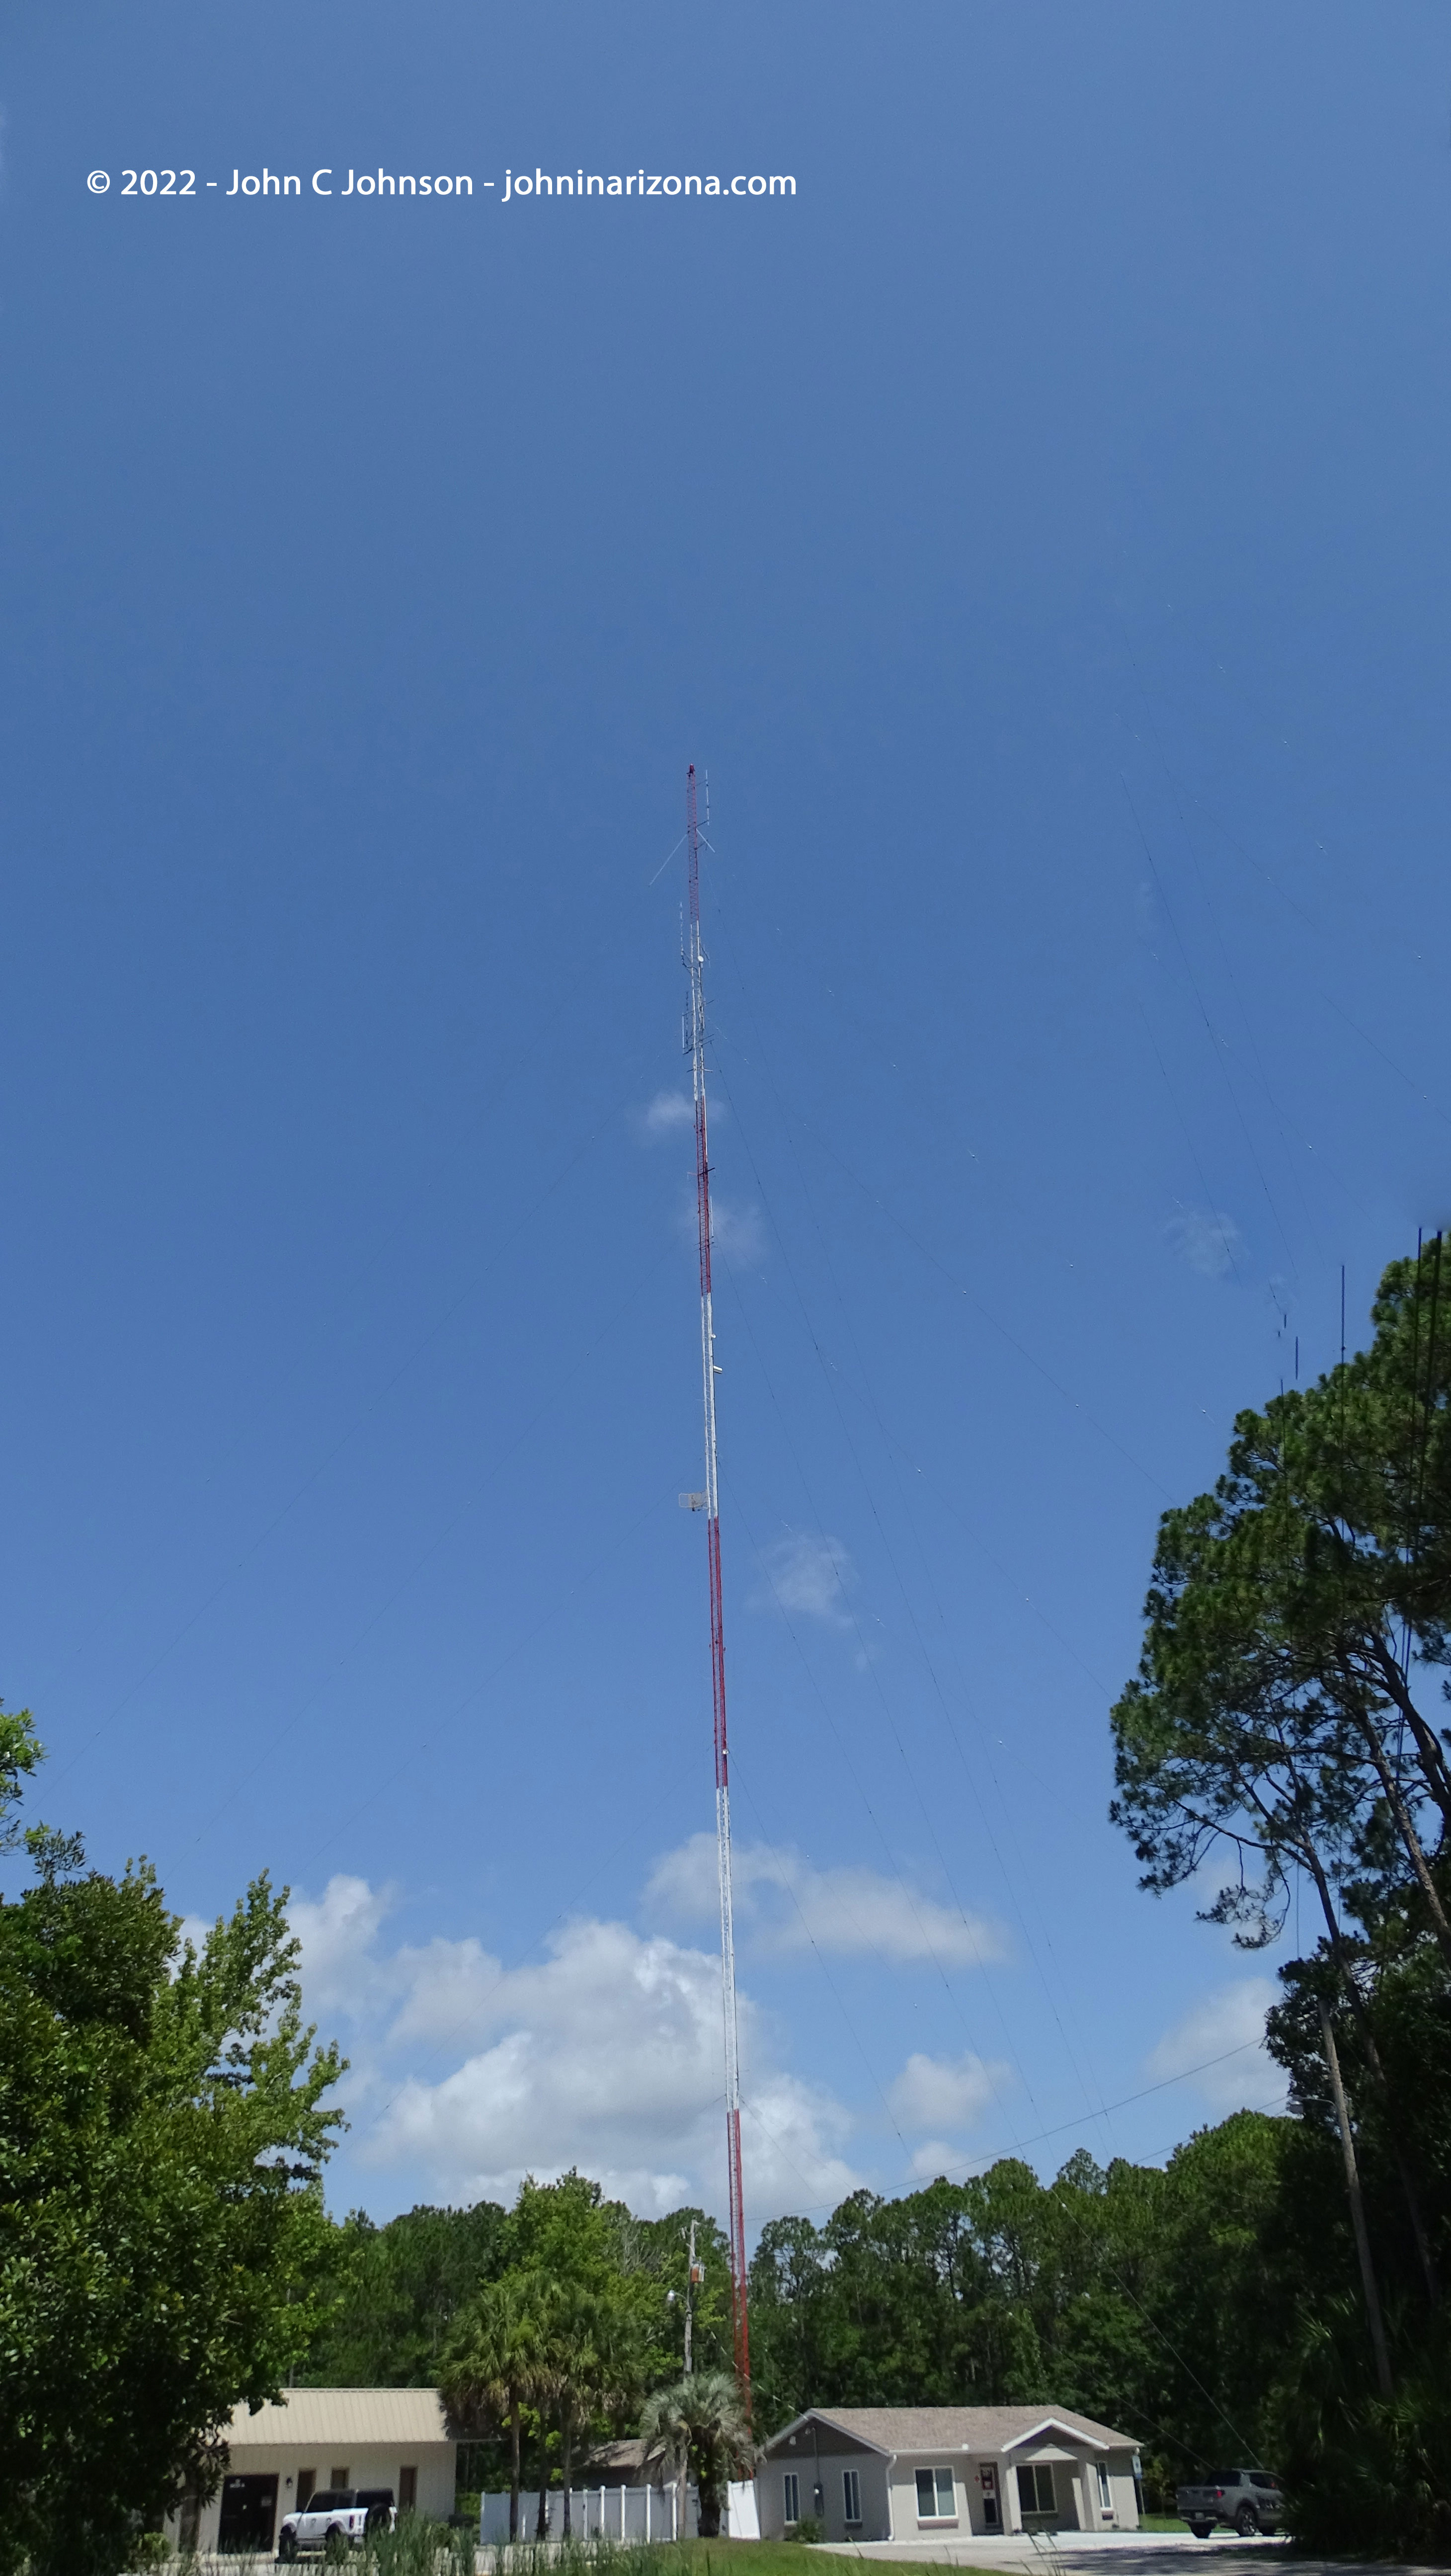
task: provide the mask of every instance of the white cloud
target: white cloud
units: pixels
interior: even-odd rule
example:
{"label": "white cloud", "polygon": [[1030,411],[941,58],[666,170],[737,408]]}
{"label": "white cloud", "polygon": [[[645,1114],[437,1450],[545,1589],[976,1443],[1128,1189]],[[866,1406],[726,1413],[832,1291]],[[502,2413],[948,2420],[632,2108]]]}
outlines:
{"label": "white cloud", "polygon": [[[819,1870],[794,1849],[758,1844],[737,1847],[733,1857],[733,1889],[737,1926],[748,1932],[756,1949],[780,1954],[812,1948],[839,1956],[875,1956],[897,1966],[928,1960],[944,1967],[976,1966],[1003,1957],[1002,1937],[991,1922],[942,1903],[865,1866],[848,1864]],[[657,1862],[646,1885],[646,1903],[682,1921],[710,1921],[719,1903],[715,1836],[701,1832]]]}
{"label": "white cloud", "polygon": [[[610,1921],[577,1918],[551,1936],[544,1959],[508,1968],[472,1938],[381,1952],[378,1937],[389,1899],[360,1879],[336,1878],[319,1900],[294,1902],[292,1916],[303,1942],[305,1995],[310,2012],[326,2011],[356,2065],[348,2087],[353,2152],[365,2166],[407,2169],[445,2198],[510,2197],[526,2171],[546,2178],[576,2164],[647,2215],[701,2194],[724,2207],[720,1973],[717,1956]],[[838,2199],[861,2179],[842,2155],[851,2117],[840,2103],[778,2068],[749,1996],[740,2005],[744,2103],[759,2136],[752,2153],[752,2218]]]}
{"label": "white cloud", "polygon": [[374,1890],[364,1879],[340,1874],[333,1876],[319,1902],[296,1896],[289,1905],[289,1924],[301,1943],[309,2014],[339,2011],[356,2016],[366,2001],[375,1999],[387,1977],[371,1954],[376,1935],[395,1898],[391,1889]]}
{"label": "white cloud", "polygon": [[[974,2124],[986,2108],[998,2099],[1011,2074],[1005,2063],[985,2061],[970,2051],[956,2059],[935,2059],[917,2052],[910,2056],[888,2095],[893,2113],[904,2126],[915,2130],[945,2128],[960,2130]],[[935,2140],[920,2152],[931,2158],[950,2152]]]}
{"label": "white cloud", "polygon": [[181,1948],[189,1943],[199,1956],[203,1950],[207,1939],[214,1927],[214,1920],[188,1914],[180,1917],[178,1931],[178,1964]]}
{"label": "white cloud", "polygon": [[662,1090],[655,1095],[639,1117],[645,1136],[655,1139],[676,1133],[694,1123],[694,1107],[690,1094],[678,1091]]}
{"label": "white cloud", "polygon": [[1280,1995],[1276,1981],[1264,1975],[1236,1980],[1214,1990],[1193,2007],[1161,2038],[1145,2062],[1151,2082],[1183,2076],[1190,2081],[1216,2119],[1242,2108],[1278,2107],[1286,2094],[1285,2076],[1270,2058],[1263,2042],[1265,2013]]}
{"label": "white cloud", "polygon": [[[765,1232],[760,1210],[755,1204],[713,1194],[711,1201],[711,1242],[726,1264],[759,1267],[765,1256],[766,1246]],[[698,1213],[694,1189],[680,1200],[676,1224],[681,1239],[694,1244],[698,1238]]]}
{"label": "white cloud", "polygon": [[930,2138],[913,2152],[907,2168],[908,2179],[917,2185],[926,2185],[940,2178],[961,2180],[964,2165],[970,2161],[952,2141]]}
{"label": "white cloud", "polygon": [[727,1263],[758,1264],[765,1255],[765,1234],[760,1212],[756,1205],[713,1196],[711,1204],[711,1241]]}
{"label": "white cloud", "polygon": [[847,1606],[847,1591],[856,1579],[851,1555],[840,1540],[827,1535],[789,1532],[776,1542],[763,1559],[764,1585],[751,1595],[751,1607],[774,1606],[784,1613],[805,1615],[844,1629],[855,1625]]}
{"label": "white cloud", "polygon": [[1228,1214],[1210,1209],[1186,1207],[1164,1229],[1171,1249],[1191,1267],[1205,1277],[1223,1277],[1243,1263],[1246,1248],[1239,1228]]}
{"label": "white cloud", "polygon": [[772,2213],[825,2211],[859,2187],[861,2179],[839,2152],[849,2140],[850,2119],[843,2106],[821,2090],[784,2074],[765,2084],[743,2104],[743,2158],[749,2156],[747,2183],[750,2222]]}

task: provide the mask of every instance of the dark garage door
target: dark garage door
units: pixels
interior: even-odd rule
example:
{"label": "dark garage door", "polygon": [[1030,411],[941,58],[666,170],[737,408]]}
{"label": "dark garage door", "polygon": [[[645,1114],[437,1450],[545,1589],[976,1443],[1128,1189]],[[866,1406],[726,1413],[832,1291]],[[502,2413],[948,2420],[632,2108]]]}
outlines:
{"label": "dark garage door", "polygon": [[233,2474],[223,2479],[217,2549],[224,2553],[259,2552],[272,2553],[277,2500],[278,2482],[277,2475]]}

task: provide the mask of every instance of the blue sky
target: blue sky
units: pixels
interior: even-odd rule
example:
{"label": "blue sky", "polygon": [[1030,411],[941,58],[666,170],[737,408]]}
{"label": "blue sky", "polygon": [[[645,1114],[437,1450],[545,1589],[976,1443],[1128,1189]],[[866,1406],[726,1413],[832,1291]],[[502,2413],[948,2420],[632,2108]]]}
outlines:
{"label": "blue sky", "polygon": [[[1445,1040],[1449,31],[1430,6],[730,6],[67,5],[12,16],[3,63],[3,757],[3,1691],[34,1708],[50,1754],[38,1804],[109,1868],[147,1852],[179,1911],[208,1919],[260,1868],[293,1887],[311,2007],[354,2059],[336,2205],[471,2197],[577,2160],[647,2209],[721,2189],[709,1720],[699,1439],[676,860],[687,759],[711,772],[707,915],[721,1225],[723,1524],[740,1863],[747,2213],[824,2209],[857,2179],[888,2189],[1020,2143],[1048,2170],[1078,2145],[1145,2157],[1276,2083],[1255,2043],[1273,1968],[1195,1921],[1195,1895],[1151,1901],[1109,1823],[1108,1704],[1132,1668],[1156,1514],[1214,1477],[1236,1406],[1336,1356],[1342,1263],[1353,1337],[1382,1264],[1451,1213]],[[506,169],[794,175],[795,196],[501,201]],[[473,175],[472,198],[319,197],[317,169]],[[127,168],[196,171],[190,199],[123,195]],[[295,198],[223,194],[263,168],[302,179]]]}

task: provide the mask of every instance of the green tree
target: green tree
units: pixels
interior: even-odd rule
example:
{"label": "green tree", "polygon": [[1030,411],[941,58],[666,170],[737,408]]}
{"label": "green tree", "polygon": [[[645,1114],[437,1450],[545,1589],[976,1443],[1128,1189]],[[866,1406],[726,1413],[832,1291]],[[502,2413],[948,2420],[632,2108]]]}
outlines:
{"label": "green tree", "polygon": [[731,2479],[753,2474],[755,2451],[738,2382],[731,2373],[694,2374],[649,2395],[641,2416],[645,2461],[660,2464],[675,2478],[693,2477],[698,2488],[698,2537],[711,2540],[719,2536],[726,2488]]}
{"label": "green tree", "polygon": [[[1301,1876],[1318,1906],[1321,1929],[1308,1954],[1281,1970],[1285,1999],[1270,2017],[1269,2043],[1291,2076],[1296,2119],[1195,2142],[1195,2181],[1219,2213],[1198,2272],[1166,2272],[1195,2331],[1187,2350],[1219,2403],[1277,2452],[1291,2487],[1297,2531],[1316,2545],[1441,2552],[1451,2543],[1451,2466],[1440,2398],[1451,2353],[1441,2289],[1451,2248],[1451,1762],[1431,1695],[1451,1656],[1451,1263],[1439,1238],[1383,1274],[1370,1345],[1317,1381],[1238,1417],[1224,1477],[1160,1525],[1139,1673],[1114,1708],[1118,1821],[1130,1834],[1152,1891],[1183,1883],[1217,1846],[1231,1853],[1231,1872],[1209,1914],[1251,1947],[1281,1930]],[[1327,2024],[1344,2078],[1369,2242],[1358,2263],[1325,2058]],[[1375,2308],[1385,2310],[1394,2388],[1388,2397],[1370,2385]],[[1167,2403],[1203,2439],[1208,2418],[1179,2369]],[[1222,2272],[1240,2282],[1241,2335]]]}
{"label": "green tree", "polygon": [[655,2376],[675,2378],[684,2375],[684,2328],[691,2225],[694,2221],[697,2265],[702,2277],[694,2286],[692,2302],[693,2366],[708,2371],[730,2366],[733,2346],[729,2241],[716,2220],[702,2209],[685,2206],[658,2220],[634,2220],[621,2248],[625,2269],[645,2275],[663,2295],[665,2306],[658,2348],[651,2364]]}
{"label": "green tree", "polygon": [[[261,1878],[197,1950],[185,1944],[145,1864],[116,1880],[83,1868],[75,1846],[31,1830],[42,1881],[0,1907],[0,2528],[0,2553],[37,2571],[115,2570],[137,2525],[158,2523],[183,2483],[215,2475],[222,2429],[240,2399],[256,2405],[279,2393],[317,2323],[317,2280],[326,2238],[319,2177],[339,2114],[322,2103],[341,2068],[335,2050],[316,2051],[302,2023],[296,1957],[281,1898]],[[0,1804],[12,1803],[39,1750],[24,1715],[0,1727]]]}
{"label": "green tree", "polygon": [[1295,1870],[1304,1872],[1322,1913],[1325,1951],[1381,2108],[1426,2296],[1440,2295],[1423,2174],[1401,2143],[1404,2105],[1394,2105],[1374,2005],[1374,1952],[1345,1928],[1346,1906],[1368,1926],[1424,1932],[1451,1966],[1451,1929],[1442,1892],[1451,1791],[1445,1744],[1425,1714],[1417,1674],[1446,1661],[1451,1453],[1447,1406],[1451,1316],[1443,1316],[1440,1239],[1413,1262],[1391,1265],[1376,1302],[1374,1344],[1318,1381],[1237,1418],[1227,1472],[1212,1492],[1162,1517],[1139,1671],[1113,1710],[1118,1792],[1110,1813],[1132,1836],[1146,1887],[1158,1893],[1189,1878],[1217,1844],[1233,1851],[1235,1873],[1208,1912],[1252,1947],[1283,1927]]}
{"label": "green tree", "polygon": [[333,2305],[298,2377],[308,2385],[434,2385],[455,2324],[485,2282],[502,2275],[507,2255],[507,2215],[500,2205],[485,2200],[465,2210],[419,2206],[378,2227],[363,2212],[354,2212],[330,2235],[328,2273]]}
{"label": "green tree", "polygon": [[526,2175],[507,2220],[504,2242],[509,2269],[533,2272],[547,2280],[604,2283],[635,2267],[628,2256],[638,2225],[625,2205],[606,2201],[600,2185],[572,2169],[552,2183],[542,2184]]}
{"label": "green tree", "polygon": [[534,2458],[538,2491],[536,2536],[547,2531],[548,2489],[557,2467],[567,2500],[580,2446],[605,2428],[622,2429],[633,2395],[668,2366],[669,2320],[664,2261],[656,2231],[604,2196],[598,2183],[573,2171],[546,2185],[528,2176],[490,2245],[509,2265],[464,2305],[444,2346],[440,2377],[450,2403],[471,2436],[486,2427],[507,2428],[512,2528],[515,2532],[526,2442]]}
{"label": "green tree", "polygon": [[510,2464],[509,2540],[518,2539],[521,2474],[521,2419],[524,2406],[541,2404],[549,2389],[543,2316],[545,2294],[537,2275],[514,2273],[484,2285],[457,2320],[442,2358],[438,2383],[447,2406],[460,2427],[472,2432],[491,2420],[508,2424]]}
{"label": "green tree", "polygon": [[542,2378],[559,2428],[564,2539],[571,2537],[571,2476],[579,2435],[592,2418],[606,2416],[621,2420],[641,2381],[645,2344],[645,2321],[641,2301],[631,2297],[623,2280],[594,2286],[566,2277],[545,2287],[540,2313]]}
{"label": "green tree", "polygon": [[1451,1315],[1443,1316],[1440,1238],[1412,1263],[1394,1263],[1381,1281],[1374,1344],[1318,1381],[1237,1416],[1227,1471],[1212,1491],[1162,1517],[1139,1672],[1113,1710],[1118,1794],[1111,1814],[1131,1834],[1153,1891],[1183,1882],[1218,1842],[1237,1853],[1237,1872],[1212,1911],[1253,1942],[1283,1923],[1290,1861],[1305,1870],[1319,1899],[1333,1953],[1338,1930],[1334,1886],[1356,1869],[1383,1883],[1403,1872],[1415,1890],[1422,1920],[1451,1966],[1451,1932],[1436,1864],[1451,1821],[1451,1766],[1414,1674],[1447,1662],[1451,1595]]}

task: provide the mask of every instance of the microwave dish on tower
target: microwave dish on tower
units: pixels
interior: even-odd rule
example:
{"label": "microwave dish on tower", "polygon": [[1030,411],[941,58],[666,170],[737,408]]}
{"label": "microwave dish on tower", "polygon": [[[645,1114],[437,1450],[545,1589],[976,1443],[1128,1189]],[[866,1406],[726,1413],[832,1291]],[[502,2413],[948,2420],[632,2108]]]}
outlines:
{"label": "microwave dish on tower", "polygon": [[705,1479],[703,1492],[681,1496],[682,1504],[704,1512],[709,1574],[710,1633],[720,1916],[730,2250],[734,2360],[741,2387],[749,2403],[749,2350],[741,2146],[738,2032],[734,1952],[729,1778],[718,1481],[715,1339],[712,1288],[712,1239],[706,1086],[704,966],[700,908],[700,848],[696,772],[692,763],[687,771],[686,828],[688,890],[686,964],[689,980],[688,1048],[691,1054],[698,1223]]}

